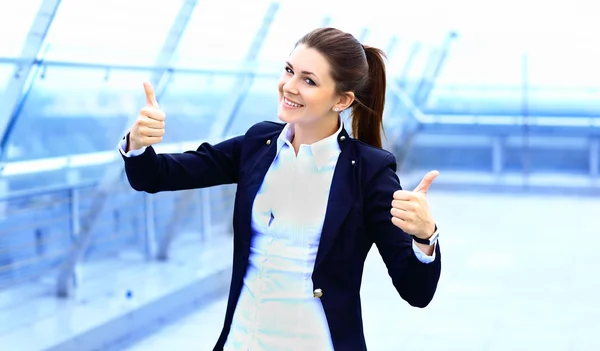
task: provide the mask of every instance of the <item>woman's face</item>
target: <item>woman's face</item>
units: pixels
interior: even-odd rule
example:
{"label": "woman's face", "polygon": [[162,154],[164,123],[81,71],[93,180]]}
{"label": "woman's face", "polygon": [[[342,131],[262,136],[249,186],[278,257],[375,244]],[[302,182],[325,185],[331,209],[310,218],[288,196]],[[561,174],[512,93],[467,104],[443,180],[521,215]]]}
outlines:
{"label": "woman's face", "polygon": [[279,98],[278,115],[279,119],[286,123],[309,124],[329,115],[337,116],[338,112],[333,111],[333,108],[338,106],[340,99],[335,92],[335,83],[330,74],[330,66],[325,57],[316,50],[301,44],[294,49],[285,65],[285,69],[279,81]]}

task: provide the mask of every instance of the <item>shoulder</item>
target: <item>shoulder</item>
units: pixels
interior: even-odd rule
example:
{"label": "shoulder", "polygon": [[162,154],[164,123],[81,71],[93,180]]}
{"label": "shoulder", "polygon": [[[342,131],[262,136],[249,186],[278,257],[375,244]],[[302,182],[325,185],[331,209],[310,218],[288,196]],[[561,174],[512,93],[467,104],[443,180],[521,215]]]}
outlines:
{"label": "shoulder", "polygon": [[396,158],[394,154],[384,149],[380,149],[356,139],[351,138],[355,148],[358,160],[362,163],[363,169],[367,169],[371,173],[377,173],[383,169],[389,168],[396,173],[397,165]]}
{"label": "shoulder", "polygon": [[280,122],[267,121],[263,121],[254,124],[246,131],[245,136],[246,139],[264,139],[264,140],[273,138],[274,136],[278,136],[284,128],[285,124]]}
{"label": "shoulder", "polygon": [[251,158],[265,146],[275,142],[285,125],[284,123],[280,123],[268,121],[262,121],[254,124],[248,128],[241,139],[242,141],[240,150],[242,159],[247,159]]}

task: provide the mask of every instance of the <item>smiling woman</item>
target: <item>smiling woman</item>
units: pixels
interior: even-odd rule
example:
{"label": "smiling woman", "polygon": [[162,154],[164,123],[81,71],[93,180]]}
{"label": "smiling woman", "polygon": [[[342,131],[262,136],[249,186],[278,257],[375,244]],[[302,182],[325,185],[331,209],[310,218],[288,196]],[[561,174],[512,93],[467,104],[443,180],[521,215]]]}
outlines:
{"label": "smiling woman", "polygon": [[[242,351],[255,350],[366,350],[361,311],[360,290],[365,259],[373,244],[377,246],[394,285],[400,296],[412,306],[426,307],[433,298],[441,272],[441,254],[437,239],[439,234],[426,201],[426,194],[437,172],[430,172],[414,191],[402,190],[396,172],[395,156],[381,148],[382,119],[386,86],[384,56],[381,50],[363,45],[351,35],[333,28],[318,28],[303,36],[296,44],[283,68],[278,86],[279,94],[278,117],[283,123],[264,122],[253,125],[244,134],[215,144],[203,143],[194,151],[175,154],[156,154],[152,146],[161,141],[165,131],[166,113],[159,109],[151,84],[145,83],[147,105],[142,108],[137,120],[119,144],[129,182],[134,189],[151,193],[198,188],[237,183],[234,213],[234,252],[232,278],[224,326],[214,350]],[[339,113],[351,108],[353,138],[346,131]]]}

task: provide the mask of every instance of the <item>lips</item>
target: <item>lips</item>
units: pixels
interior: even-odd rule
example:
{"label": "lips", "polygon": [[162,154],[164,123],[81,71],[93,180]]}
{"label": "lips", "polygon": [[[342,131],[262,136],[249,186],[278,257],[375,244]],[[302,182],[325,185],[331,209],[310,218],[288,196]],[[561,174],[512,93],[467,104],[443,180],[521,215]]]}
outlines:
{"label": "lips", "polygon": [[284,103],[288,105],[288,106],[295,107],[302,107],[305,105],[299,104],[299,103],[287,98],[287,97],[284,96]]}

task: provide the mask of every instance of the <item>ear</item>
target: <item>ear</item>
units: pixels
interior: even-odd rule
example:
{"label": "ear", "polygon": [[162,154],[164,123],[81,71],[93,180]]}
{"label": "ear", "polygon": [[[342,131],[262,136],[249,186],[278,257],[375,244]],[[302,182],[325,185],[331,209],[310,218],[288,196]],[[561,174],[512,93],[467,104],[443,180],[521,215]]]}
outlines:
{"label": "ear", "polygon": [[331,108],[333,109],[337,108],[340,112],[346,109],[351,106],[355,99],[355,94],[352,92],[347,92],[342,94],[338,97],[338,100],[335,105]]}

